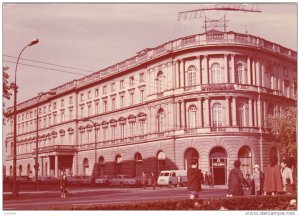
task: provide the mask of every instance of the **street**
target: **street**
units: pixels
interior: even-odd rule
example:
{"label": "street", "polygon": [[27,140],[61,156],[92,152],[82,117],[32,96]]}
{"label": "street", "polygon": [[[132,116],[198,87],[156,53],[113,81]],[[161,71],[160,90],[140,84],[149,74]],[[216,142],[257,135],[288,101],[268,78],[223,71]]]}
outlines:
{"label": "street", "polygon": [[[17,200],[8,200],[4,199],[3,204],[3,210],[24,210],[49,209],[54,207],[62,208],[66,206],[70,207],[75,206],[82,206],[100,204],[107,204],[137,202],[152,201],[172,199],[185,199],[189,197],[188,191],[186,187],[178,188],[168,188],[164,187],[160,188],[159,187],[154,190],[150,187],[146,189],[140,188],[110,188],[88,187],[78,187],[70,190],[69,196],[65,199],[60,198],[60,194],[59,191],[50,190],[46,191],[32,191],[20,192],[21,199]],[[226,189],[223,187],[218,187],[214,189],[210,189],[204,186],[203,190],[200,195],[200,198],[225,197],[226,193]]]}

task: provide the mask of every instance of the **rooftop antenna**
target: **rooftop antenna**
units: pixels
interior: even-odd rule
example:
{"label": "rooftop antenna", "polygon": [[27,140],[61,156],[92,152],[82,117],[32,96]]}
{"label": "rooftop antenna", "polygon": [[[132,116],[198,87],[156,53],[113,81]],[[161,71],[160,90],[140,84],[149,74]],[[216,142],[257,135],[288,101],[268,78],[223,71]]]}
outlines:
{"label": "rooftop antenna", "polygon": [[[179,22],[183,20],[200,19],[204,17],[204,23],[203,28],[205,28],[205,32],[207,32],[209,28],[210,29],[217,28],[223,28],[224,32],[226,32],[227,23],[230,21],[226,19],[227,12],[232,11],[252,12],[256,12],[259,13],[263,10],[261,10],[262,6],[261,4],[203,4],[200,9],[187,11],[183,11],[178,13],[178,16],[177,21]],[[205,11],[225,11],[225,14],[218,19],[210,19],[205,13]],[[246,32],[247,34],[247,30],[246,28]]]}

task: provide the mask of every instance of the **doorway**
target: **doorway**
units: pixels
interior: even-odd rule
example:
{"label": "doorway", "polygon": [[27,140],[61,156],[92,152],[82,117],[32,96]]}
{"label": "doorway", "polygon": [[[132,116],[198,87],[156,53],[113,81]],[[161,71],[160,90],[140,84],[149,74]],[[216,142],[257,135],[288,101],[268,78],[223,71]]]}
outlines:
{"label": "doorway", "polygon": [[217,185],[225,185],[227,182],[227,171],[226,173],[227,167],[227,154],[224,148],[220,147],[216,147],[212,149],[210,155],[210,166],[214,184]]}

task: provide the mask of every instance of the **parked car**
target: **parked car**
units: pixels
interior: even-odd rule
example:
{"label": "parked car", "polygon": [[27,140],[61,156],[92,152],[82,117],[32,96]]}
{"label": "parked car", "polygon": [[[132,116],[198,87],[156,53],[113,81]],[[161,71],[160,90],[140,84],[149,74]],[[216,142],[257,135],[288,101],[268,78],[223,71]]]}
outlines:
{"label": "parked car", "polygon": [[119,186],[121,187],[126,186],[136,186],[137,184],[136,180],[130,176],[126,175],[118,175],[114,177],[113,176],[111,183],[112,186]]}
{"label": "parked car", "polygon": [[157,181],[157,185],[160,186],[167,186],[171,187],[177,185],[179,178],[181,182],[180,185],[185,186],[187,186],[188,181],[187,176],[187,171],[185,170],[164,170],[166,171],[161,171]]}
{"label": "parked car", "polygon": [[105,185],[110,185],[112,181],[112,176],[106,175],[102,175],[104,176],[100,176],[95,179],[95,184],[100,185],[107,186]]}
{"label": "parked car", "polygon": [[59,183],[60,180],[57,178],[53,176],[41,176],[38,178],[38,182],[41,184],[54,184]]}
{"label": "parked car", "polygon": [[67,180],[68,184],[73,185],[88,185],[92,183],[92,178],[89,176],[84,176],[78,175],[80,176],[67,176]]}
{"label": "parked car", "polygon": [[[20,183],[28,183],[33,181],[34,180],[30,177],[26,176],[16,176],[16,180]],[[12,177],[11,180],[12,182]]]}

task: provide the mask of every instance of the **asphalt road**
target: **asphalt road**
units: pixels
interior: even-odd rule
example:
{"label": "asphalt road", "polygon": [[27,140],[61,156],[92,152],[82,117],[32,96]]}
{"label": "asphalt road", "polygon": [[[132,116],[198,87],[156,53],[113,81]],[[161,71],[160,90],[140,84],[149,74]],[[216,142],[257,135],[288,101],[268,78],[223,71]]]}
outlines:
{"label": "asphalt road", "polygon": [[[31,191],[25,191],[20,193],[21,199],[15,200],[3,199],[3,210],[32,210],[43,209],[48,210],[54,208],[62,208],[66,206],[70,207],[75,206],[83,206],[99,204],[127,203],[134,202],[152,201],[172,199],[185,199],[189,197],[187,188],[156,188],[154,191],[151,187],[145,190],[141,188],[110,188],[88,187],[78,187],[70,190],[70,195],[65,199],[60,198],[59,191],[55,190]],[[226,193],[226,188],[216,188],[214,189],[204,188],[200,195],[200,198],[225,197]]]}

